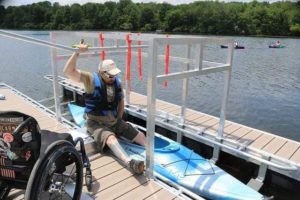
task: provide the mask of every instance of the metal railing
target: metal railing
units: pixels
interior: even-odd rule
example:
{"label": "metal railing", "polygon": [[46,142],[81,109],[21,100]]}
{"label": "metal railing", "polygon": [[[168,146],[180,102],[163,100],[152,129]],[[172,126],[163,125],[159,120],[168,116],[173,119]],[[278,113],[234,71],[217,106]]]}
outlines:
{"label": "metal railing", "polygon": [[[147,171],[149,177],[153,177],[154,160],[153,156],[154,146],[155,118],[156,112],[156,87],[158,82],[171,81],[183,79],[182,103],[181,110],[181,120],[180,124],[184,124],[186,105],[186,99],[188,94],[189,78],[202,75],[220,72],[225,72],[225,79],[223,96],[220,117],[220,121],[218,131],[218,138],[222,138],[226,116],[226,110],[228,98],[231,75],[231,71],[233,55],[233,40],[229,39],[211,38],[200,38],[153,38],[153,40],[149,41],[149,51],[148,55],[149,61],[148,71],[147,88],[147,141],[146,164]],[[184,71],[162,75],[158,75],[157,67],[159,58],[158,49],[160,45],[179,45],[187,47],[186,56],[181,60],[187,61],[191,61],[191,46],[196,44],[195,58],[193,62],[195,68],[191,69],[190,62],[186,63]],[[203,51],[206,44],[216,44],[214,45],[228,44],[228,50],[226,63],[208,62],[204,60]],[[214,158],[218,159],[221,146],[216,144],[214,150]],[[204,68],[205,61],[212,66],[208,68]]]}

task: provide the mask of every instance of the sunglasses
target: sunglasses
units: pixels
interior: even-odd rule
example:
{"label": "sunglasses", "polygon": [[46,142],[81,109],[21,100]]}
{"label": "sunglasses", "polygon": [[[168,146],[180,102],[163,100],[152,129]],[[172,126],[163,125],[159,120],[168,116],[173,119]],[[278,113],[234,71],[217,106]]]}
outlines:
{"label": "sunglasses", "polygon": [[109,74],[105,71],[104,73],[106,74],[107,78],[113,79],[114,77],[115,79],[115,75],[111,75]]}

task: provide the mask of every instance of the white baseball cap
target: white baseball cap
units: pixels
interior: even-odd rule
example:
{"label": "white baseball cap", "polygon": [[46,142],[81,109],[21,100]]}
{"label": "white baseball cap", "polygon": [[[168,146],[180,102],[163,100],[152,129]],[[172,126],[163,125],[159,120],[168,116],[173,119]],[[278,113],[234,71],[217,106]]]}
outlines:
{"label": "white baseball cap", "polygon": [[100,62],[99,66],[99,70],[102,71],[106,71],[109,75],[113,75],[114,76],[120,73],[122,71],[118,68],[117,67],[113,60],[103,60],[102,65]]}

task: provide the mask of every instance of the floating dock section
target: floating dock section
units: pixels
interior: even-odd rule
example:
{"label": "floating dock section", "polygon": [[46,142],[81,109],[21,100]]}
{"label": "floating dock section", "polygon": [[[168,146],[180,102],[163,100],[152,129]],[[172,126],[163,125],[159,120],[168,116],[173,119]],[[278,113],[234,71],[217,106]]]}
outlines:
{"label": "floating dock section", "polygon": [[[91,167],[93,175],[93,186],[91,192],[87,192],[85,185],[81,200],[103,199],[107,200],[112,199],[122,199],[126,200],[137,199],[143,199],[154,200],[160,199],[169,200],[190,199],[189,195],[194,195],[187,191],[188,194],[183,193],[179,186],[173,185],[171,186],[160,180],[149,179],[144,175],[136,175],[132,173],[130,169],[120,162],[113,156],[110,154],[106,154],[92,153],[87,149],[91,163]],[[41,128],[61,133],[68,132],[73,133],[78,128],[72,123],[63,118],[63,122],[59,122],[56,120],[55,113],[17,90],[5,84],[0,83],[0,94],[5,95],[5,100],[0,100],[0,111],[16,111],[24,113],[33,117],[37,120]],[[12,189],[7,199],[19,200],[24,199],[24,191],[22,190]],[[197,199],[202,199],[201,197],[197,197]]]}

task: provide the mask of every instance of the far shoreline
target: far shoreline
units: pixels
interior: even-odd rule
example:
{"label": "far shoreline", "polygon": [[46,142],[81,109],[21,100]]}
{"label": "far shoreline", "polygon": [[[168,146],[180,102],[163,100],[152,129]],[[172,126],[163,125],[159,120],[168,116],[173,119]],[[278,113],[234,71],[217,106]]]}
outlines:
{"label": "far shoreline", "polygon": [[114,32],[120,32],[129,33],[127,32],[134,33],[142,33],[151,34],[164,35],[168,34],[175,35],[180,35],[199,36],[218,37],[244,37],[263,38],[283,38],[296,39],[300,39],[300,37],[294,36],[284,36],[264,35],[221,35],[209,34],[211,35],[203,34],[188,33],[182,32],[162,32],[158,33],[154,31],[145,32],[139,31],[119,30],[96,30],[92,29],[82,30],[55,30],[29,29],[0,29],[0,30],[9,31],[30,31],[35,32],[33,31],[46,32],[54,32],[58,31],[71,32]]}

